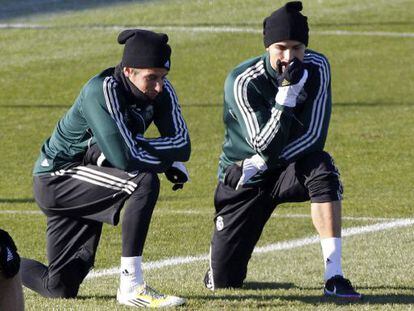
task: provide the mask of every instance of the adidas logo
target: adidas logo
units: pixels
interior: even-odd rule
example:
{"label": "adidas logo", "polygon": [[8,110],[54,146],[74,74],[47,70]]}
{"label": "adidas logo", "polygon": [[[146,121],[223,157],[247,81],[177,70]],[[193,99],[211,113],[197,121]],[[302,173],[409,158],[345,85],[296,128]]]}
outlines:
{"label": "adidas logo", "polygon": [[337,291],[336,285],[335,287],[334,285],[332,290],[327,290],[329,289],[325,288],[325,293],[329,294],[327,295],[332,295],[332,296],[336,295]]}
{"label": "adidas logo", "polygon": [[214,290],[213,277],[211,270],[208,270],[207,274],[205,276],[204,283],[206,288],[210,290]]}
{"label": "adidas logo", "polygon": [[48,167],[49,165],[49,163],[47,159],[45,159],[41,162],[41,166],[44,167]]}
{"label": "adidas logo", "polygon": [[167,60],[164,65],[164,67],[168,68],[169,70],[170,66],[170,62],[171,61]]}
{"label": "adidas logo", "polygon": [[285,78],[282,82],[281,86],[284,87],[285,86],[289,86],[290,84],[291,83],[287,80]]}
{"label": "adidas logo", "polygon": [[7,249],[7,262],[11,261],[15,258],[14,257],[12,253],[9,248],[5,248]]}

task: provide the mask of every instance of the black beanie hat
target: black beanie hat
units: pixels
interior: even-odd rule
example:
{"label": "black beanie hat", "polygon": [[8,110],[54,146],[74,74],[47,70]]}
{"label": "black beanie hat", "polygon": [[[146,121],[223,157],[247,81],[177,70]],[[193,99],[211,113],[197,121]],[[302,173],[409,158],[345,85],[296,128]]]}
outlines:
{"label": "black beanie hat", "polygon": [[168,40],[168,35],[161,33],[156,33],[148,30],[130,29],[121,32],[118,37],[118,44],[125,44],[121,65],[124,67],[141,68],[164,68],[168,70],[170,69],[170,65],[171,47],[167,44]]}
{"label": "black beanie hat", "polygon": [[295,40],[301,42],[307,46],[308,44],[308,36],[309,30],[307,21],[307,17],[300,13],[303,7],[300,1],[287,2],[284,7],[282,7],[275,11],[268,17],[264,19],[263,26],[264,44],[266,48],[276,42],[287,40]]}

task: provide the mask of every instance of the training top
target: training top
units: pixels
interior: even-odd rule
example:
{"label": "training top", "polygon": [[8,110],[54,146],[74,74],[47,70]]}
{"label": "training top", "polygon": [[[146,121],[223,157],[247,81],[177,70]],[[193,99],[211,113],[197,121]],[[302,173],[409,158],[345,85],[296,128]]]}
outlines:
{"label": "training top", "polygon": [[[165,77],[163,91],[152,101],[135,97],[125,86],[126,82],[115,75],[115,68],[108,68],[88,81],[83,87],[79,95],[72,106],[58,122],[51,136],[43,144],[40,155],[35,165],[33,173],[37,175],[64,169],[82,161],[88,147],[95,142],[112,166],[127,171],[142,171],[163,172],[175,161],[188,161],[190,154],[190,141],[187,126],[182,116],[176,93],[170,82]],[[157,138],[147,138],[143,135],[153,121],[161,135]]]}
{"label": "training top", "polygon": [[[225,169],[234,163],[240,163],[245,159],[258,153],[265,161],[269,170],[280,168],[314,151],[323,150],[327,135],[331,111],[331,90],[330,67],[326,57],[311,50],[306,50],[303,62],[305,67],[308,71],[308,78],[298,97],[296,107],[292,108],[280,105],[275,102],[275,97],[278,91],[277,72],[271,67],[268,53],[245,61],[232,70],[225,81],[223,119],[225,126],[225,136],[219,163],[218,177],[223,180]],[[249,183],[255,183],[263,179],[263,173],[259,173]]]}

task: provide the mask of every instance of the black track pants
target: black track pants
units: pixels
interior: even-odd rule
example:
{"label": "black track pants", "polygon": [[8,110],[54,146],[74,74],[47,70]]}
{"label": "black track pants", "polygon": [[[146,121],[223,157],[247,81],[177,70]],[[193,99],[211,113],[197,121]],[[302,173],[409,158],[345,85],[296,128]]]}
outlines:
{"label": "black track pants", "polygon": [[317,152],[308,155],[300,160],[278,171],[268,172],[270,173],[262,184],[250,187],[246,186],[237,191],[221,182],[217,186],[214,201],[216,212],[214,220],[215,226],[211,243],[210,258],[210,276],[206,280],[212,288],[241,287],[246,276],[248,263],[252,253],[266,223],[277,205],[286,202],[301,202],[309,200],[316,203],[329,202],[341,200],[342,196],[342,186],[339,178],[339,174],[329,154],[325,152]]}
{"label": "black track pants", "polygon": [[132,174],[114,168],[86,165],[77,166],[51,174],[43,175],[34,177],[34,187],[35,199],[42,210],[47,216],[47,255],[49,267],[30,259],[22,258],[22,280],[24,285],[46,297],[62,297],[67,298],[76,296],[81,283],[93,266],[102,228],[103,222],[115,225],[119,222],[120,211],[127,200],[122,227],[122,256],[141,256],[153,210],[158,197],[159,189],[159,179],[155,173],[146,173]]}

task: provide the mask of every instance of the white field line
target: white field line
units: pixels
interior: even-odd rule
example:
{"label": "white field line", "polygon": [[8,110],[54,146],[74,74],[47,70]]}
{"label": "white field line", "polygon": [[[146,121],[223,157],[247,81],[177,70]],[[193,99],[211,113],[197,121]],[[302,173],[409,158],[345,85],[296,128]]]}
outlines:
{"label": "white field line", "polygon": [[[88,25],[60,26],[52,26],[21,23],[0,23],[0,29],[66,29],[73,29],[77,28],[82,29],[92,29],[113,30],[120,31],[129,28],[136,28],[167,31],[190,32],[217,33],[245,33],[262,34],[262,30],[258,28],[242,27],[220,26],[171,26],[167,25],[163,26],[137,25],[133,26],[111,25]],[[405,37],[412,38],[414,37],[414,33],[410,32],[397,32],[375,31],[359,31],[337,30],[323,30],[319,31],[315,30],[310,32],[312,35],[345,36],[370,36],[393,37]]]}
{"label": "white field line", "polygon": [[35,211],[15,210],[0,210],[0,214],[32,214],[30,215],[35,214],[43,215],[44,214],[40,211]]}
{"label": "white field line", "polygon": [[[414,225],[414,219],[401,219],[385,223],[379,223],[365,226],[353,227],[342,230],[342,236],[345,237],[365,234],[404,227]],[[311,236],[305,238],[285,241],[255,248],[254,253],[266,253],[276,251],[293,249],[313,244],[319,243],[319,236]],[[208,260],[209,256],[208,254],[204,254],[200,255],[183,257],[174,257],[156,261],[145,263],[143,265],[143,270],[151,270],[197,262]],[[104,269],[90,272],[86,279],[91,279],[119,274],[119,267],[114,267],[109,269]]]}
{"label": "white field line", "polygon": [[[371,217],[367,217],[363,216],[359,217],[351,216],[342,216],[342,220],[346,220],[365,221],[395,221],[400,219],[402,218],[391,218]],[[311,218],[311,214],[286,214],[278,215],[277,213],[270,216],[273,218]]]}
{"label": "white field line", "polygon": [[[184,214],[193,215],[191,214],[200,215],[213,215],[214,211],[208,212],[210,211],[188,210],[164,210],[162,211],[155,211],[156,213],[163,214]],[[400,219],[401,218],[391,218],[369,217],[362,216],[362,217],[347,216],[343,216],[342,219],[344,220],[367,221],[392,221]],[[272,213],[271,218],[311,218],[311,214],[278,214],[277,212],[273,214]]]}
{"label": "white field line", "polygon": [[[155,214],[166,214],[199,215],[210,215],[213,217],[214,212],[203,211],[195,210],[155,210]],[[343,220],[366,221],[392,221],[399,220],[399,218],[390,218],[370,217],[360,216],[362,217],[346,216],[341,217]],[[37,211],[31,210],[27,211],[23,210],[0,210],[0,214],[27,214],[34,215],[32,214],[45,215],[41,211]],[[273,218],[304,218],[308,219],[311,218],[311,214],[278,214],[276,213],[271,216]]]}

